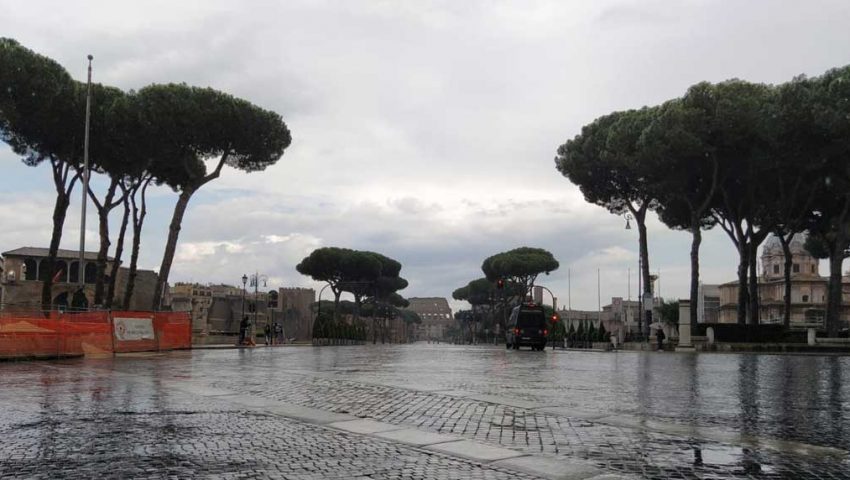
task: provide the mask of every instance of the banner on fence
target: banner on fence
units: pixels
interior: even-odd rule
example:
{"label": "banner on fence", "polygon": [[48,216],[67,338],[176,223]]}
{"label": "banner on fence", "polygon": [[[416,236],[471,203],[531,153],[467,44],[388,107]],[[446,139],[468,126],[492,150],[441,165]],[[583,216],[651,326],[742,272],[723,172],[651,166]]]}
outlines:
{"label": "banner on fence", "polygon": [[115,339],[120,341],[141,340],[154,340],[155,337],[152,318],[135,318],[113,317]]}

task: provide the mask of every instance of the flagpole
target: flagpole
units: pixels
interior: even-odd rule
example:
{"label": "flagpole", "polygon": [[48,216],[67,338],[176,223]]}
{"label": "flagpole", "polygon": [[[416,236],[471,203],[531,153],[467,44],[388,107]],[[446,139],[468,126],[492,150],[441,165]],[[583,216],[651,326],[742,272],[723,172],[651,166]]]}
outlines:
{"label": "flagpole", "polygon": [[79,268],[78,281],[82,293],[85,283],[85,267],[84,263],[85,249],[86,215],[86,211],[89,182],[89,133],[90,121],[91,99],[91,82],[92,68],[91,63],[93,59],[93,55],[88,55],[88,70],[86,100],[85,126],[84,139],[84,152],[82,201],[81,212],[80,246],[79,259]]}

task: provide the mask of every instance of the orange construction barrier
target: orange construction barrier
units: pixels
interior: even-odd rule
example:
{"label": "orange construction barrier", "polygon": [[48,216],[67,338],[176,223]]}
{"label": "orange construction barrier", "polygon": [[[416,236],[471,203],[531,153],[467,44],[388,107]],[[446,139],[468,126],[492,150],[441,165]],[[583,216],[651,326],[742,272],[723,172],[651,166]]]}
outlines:
{"label": "orange construction barrier", "polygon": [[158,334],[159,349],[163,350],[180,349],[191,349],[192,333],[191,316],[186,312],[157,312],[155,315],[155,327]]}
{"label": "orange construction barrier", "polygon": [[0,359],[54,357],[109,354],[127,352],[154,351],[191,348],[191,319],[188,312],[100,312],[65,313],[61,312],[36,313],[28,312],[0,312]]}

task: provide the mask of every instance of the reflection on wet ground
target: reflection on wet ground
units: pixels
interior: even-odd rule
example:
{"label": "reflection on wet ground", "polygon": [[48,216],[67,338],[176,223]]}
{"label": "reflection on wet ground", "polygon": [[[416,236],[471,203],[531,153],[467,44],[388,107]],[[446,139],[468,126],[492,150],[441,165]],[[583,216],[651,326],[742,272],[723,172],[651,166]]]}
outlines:
{"label": "reflection on wet ground", "polygon": [[[250,432],[274,431],[272,419],[256,418],[215,398],[172,388],[185,385],[239,392],[264,399],[364,417],[418,429],[451,434],[536,455],[586,459],[609,471],[654,478],[848,478],[850,384],[845,373],[850,359],[842,357],[761,355],[691,355],[625,352],[616,353],[507,351],[502,348],[419,344],[410,346],[308,347],[261,348],[250,350],[210,350],[95,360],[87,359],[40,363],[0,364],[0,437],[0,479],[14,466],[37,476],[50,459],[75,459],[67,464],[81,467],[126,452],[148,452],[158,465],[199,476],[240,471],[235,459],[254,458]],[[264,456],[261,462],[269,472],[295,472],[307,462],[316,461],[308,456],[284,468]],[[310,430],[315,445],[336,445],[338,434]],[[182,445],[176,458],[166,456],[160,443]],[[208,435],[228,437],[221,445],[208,444]],[[241,437],[231,439],[229,424],[238,426]],[[279,437],[277,450],[296,444]],[[145,469],[128,460],[126,468],[134,472]],[[305,432],[280,433],[303,437]],[[435,478],[424,472],[419,478]]]}

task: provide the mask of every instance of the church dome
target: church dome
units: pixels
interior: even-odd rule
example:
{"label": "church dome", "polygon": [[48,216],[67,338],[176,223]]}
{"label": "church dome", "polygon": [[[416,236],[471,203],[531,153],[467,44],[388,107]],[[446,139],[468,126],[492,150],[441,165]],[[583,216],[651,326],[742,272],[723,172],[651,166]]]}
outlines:
{"label": "church dome", "polygon": [[[770,256],[774,255],[783,256],[784,254],[780,239],[775,234],[771,234],[765,241],[763,245],[762,256]],[[804,245],[806,238],[806,233],[797,233],[792,238],[789,245],[792,255],[796,256],[801,255],[810,256],[809,252],[805,249]]]}

